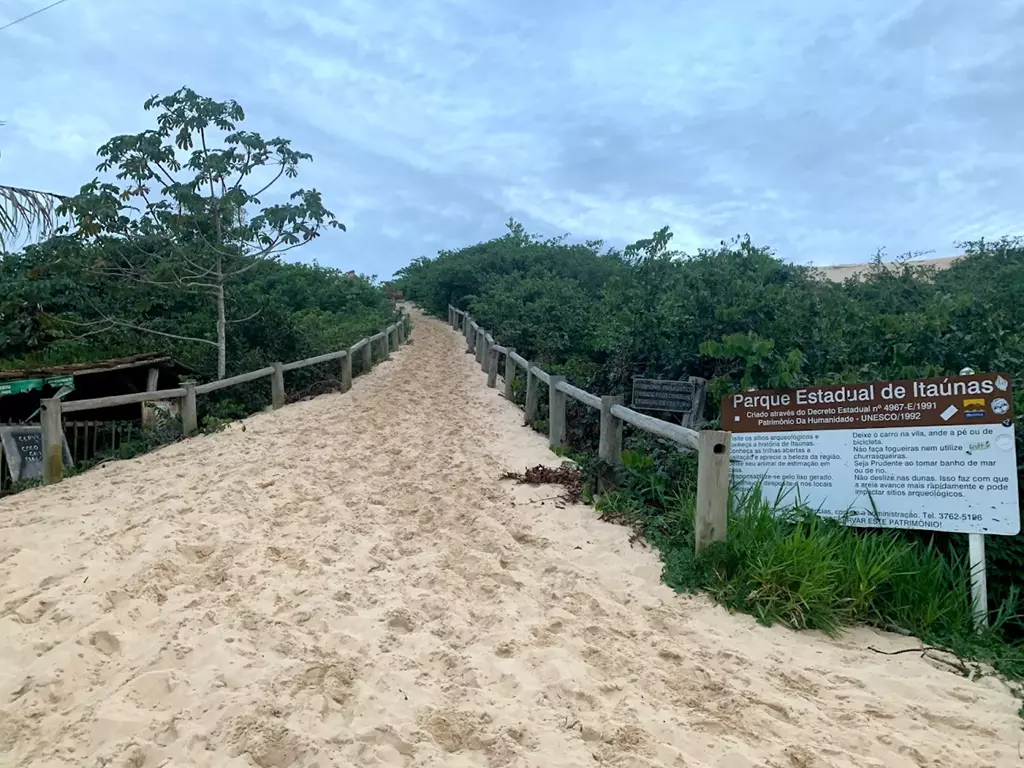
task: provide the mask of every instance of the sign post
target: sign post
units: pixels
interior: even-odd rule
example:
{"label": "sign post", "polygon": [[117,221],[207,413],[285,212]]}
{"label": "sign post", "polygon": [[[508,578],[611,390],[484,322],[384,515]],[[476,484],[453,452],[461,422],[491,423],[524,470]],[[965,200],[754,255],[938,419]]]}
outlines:
{"label": "sign post", "polygon": [[1012,389],[1008,375],[992,374],[800,388],[791,390],[744,392],[725,397],[722,406],[722,428],[732,430],[733,479],[740,488],[760,482],[767,496],[795,491],[800,502],[848,525],[968,533],[974,613],[980,626],[987,614],[983,535],[1014,535],[1020,531]]}

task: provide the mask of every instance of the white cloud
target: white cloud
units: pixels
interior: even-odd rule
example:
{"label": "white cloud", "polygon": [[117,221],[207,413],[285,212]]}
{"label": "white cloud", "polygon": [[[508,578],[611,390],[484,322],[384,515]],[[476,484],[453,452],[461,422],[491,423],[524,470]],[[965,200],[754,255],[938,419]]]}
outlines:
{"label": "white cloud", "polygon": [[[149,96],[187,85],[209,96],[236,99],[246,108],[248,129],[288,137],[315,157],[296,185],[317,186],[350,231],[329,234],[301,254],[328,264],[387,274],[415,256],[499,235],[508,216],[522,219],[530,230],[624,243],[669,224],[679,246],[691,249],[746,231],[790,260],[848,264],[876,249],[950,251],[956,240],[1018,231],[1024,53],[1017,45],[1024,23],[1020,2],[995,0],[977,8],[950,0],[853,0],[839,5],[802,0],[786,4],[733,0],[695,6],[666,0],[576,0],[555,4],[531,0],[508,6],[482,0],[291,0],[223,0],[217,3],[140,3],[136,0],[72,0],[0,33],[0,61],[7,75],[0,133],[0,180],[68,192],[95,176],[93,150],[113,134],[138,131],[151,123],[141,104]],[[0,23],[38,8],[37,0],[7,0],[0,11]]]}

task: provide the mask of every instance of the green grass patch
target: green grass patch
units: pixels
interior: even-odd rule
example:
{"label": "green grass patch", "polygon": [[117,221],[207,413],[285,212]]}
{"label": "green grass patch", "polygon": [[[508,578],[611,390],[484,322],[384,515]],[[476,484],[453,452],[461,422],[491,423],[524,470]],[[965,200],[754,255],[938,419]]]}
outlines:
{"label": "green grass patch", "polygon": [[1018,595],[1014,590],[990,616],[992,626],[979,632],[974,629],[970,593],[970,572],[966,558],[944,547],[891,530],[854,528],[814,515],[814,510],[783,498],[766,498],[759,488],[730,495],[728,541],[710,546],[698,556],[694,550],[694,524],[696,457],[679,454],[654,456],[634,450],[624,452],[622,467],[610,467],[589,456],[574,456],[592,489],[601,481],[615,489],[595,497],[595,505],[604,520],[622,523],[657,549],[663,562],[663,581],[679,592],[705,592],[731,610],[749,614],[765,625],[779,623],[797,630],[816,629],[834,636],[849,626],[866,625],[919,637],[925,644],[950,651],[960,659],[959,671],[972,676],[995,671],[1008,681],[1024,681],[1024,644],[1011,640],[1005,625],[1018,617]]}

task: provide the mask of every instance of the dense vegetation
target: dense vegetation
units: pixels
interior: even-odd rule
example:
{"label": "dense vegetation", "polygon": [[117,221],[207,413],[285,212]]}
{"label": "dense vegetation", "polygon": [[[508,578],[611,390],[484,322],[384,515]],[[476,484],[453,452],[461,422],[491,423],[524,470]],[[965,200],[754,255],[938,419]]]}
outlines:
{"label": "dense vegetation", "polygon": [[[672,378],[695,374],[712,380],[705,418],[714,423],[721,394],[750,386],[762,388],[955,374],[968,365],[980,371],[1003,371],[1024,382],[1024,305],[1015,295],[1024,288],[1024,243],[1014,240],[966,244],[966,257],[944,272],[903,264],[890,270],[877,263],[859,279],[837,285],[818,278],[807,268],[790,265],[745,238],[689,255],[672,251],[667,228],[621,251],[529,235],[513,221],[507,234],[491,241],[417,260],[399,274],[405,295],[441,317],[449,303],[467,310],[501,342],[593,393],[628,393],[632,375]],[[661,547],[670,583],[709,588],[728,604],[762,616],[829,630],[854,620],[898,626],[960,648],[971,635],[964,536],[858,531],[819,521],[799,509],[780,514],[757,496],[734,500],[731,544],[701,562],[694,561],[686,505],[692,503],[693,463],[636,436],[619,490],[601,500],[604,513],[640,526]],[[997,628],[1005,637],[1022,630],[1014,614],[1024,552],[1024,537],[988,537],[990,603]],[[597,432],[595,417],[581,409],[569,416],[570,444],[575,452],[592,449]],[[1020,655],[1004,647],[999,653],[1004,667]]]}
{"label": "dense vegetation", "polygon": [[[146,352],[166,352],[196,371],[201,380],[217,378],[217,351],[213,341],[217,307],[205,296],[189,292],[178,293],[98,274],[89,265],[104,254],[105,243],[83,246],[68,238],[56,238],[0,258],[0,368],[22,368],[102,359]],[[230,307],[240,307],[228,315],[227,375],[258,369],[274,361],[289,361],[340,349],[390,323],[394,309],[383,289],[369,277],[347,274],[327,267],[262,260],[233,284]],[[248,412],[269,403],[269,391],[264,382],[251,387],[229,388],[220,404],[222,413],[229,401]],[[119,312],[117,325],[104,319],[115,306]],[[301,388],[302,371],[296,371],[289,380]],[[232,323],[237,312],[242,322]]]}

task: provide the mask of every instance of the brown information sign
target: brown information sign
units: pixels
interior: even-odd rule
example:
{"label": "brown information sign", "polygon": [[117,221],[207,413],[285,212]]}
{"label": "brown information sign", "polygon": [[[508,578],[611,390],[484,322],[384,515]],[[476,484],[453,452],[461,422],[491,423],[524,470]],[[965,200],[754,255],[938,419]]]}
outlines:
{"label": "brown information sign", "polygon": [[1007,374],[993,374],[797,388],[792,390],[743,392],[724,397],[722,404],[722,428],[732,431],[731,465],[734,484],[741,489],[759,486],[768,499],[785,497],[849,525],[971,533],[1014,535],[1020,530],[1012,387]]}
{"label": "brown information sign", "polygon": [[808,387],[789,390],[761,391],[737,393],[724,398],[722,404],[722,428],[735,432],[767,432],[834,429],[864,429],[898,427],[942,427],[1012,422],[1014,414],[1009,377],[1004,374],[966,376]]}

